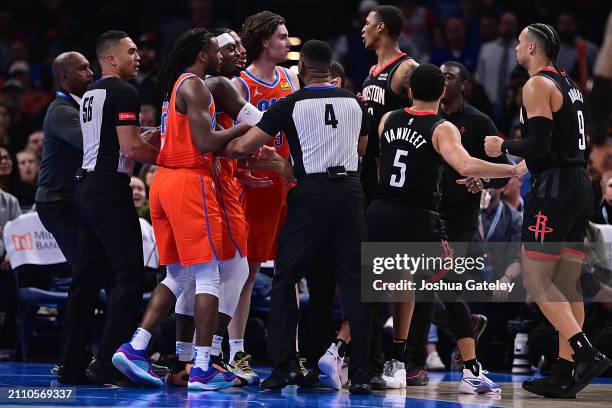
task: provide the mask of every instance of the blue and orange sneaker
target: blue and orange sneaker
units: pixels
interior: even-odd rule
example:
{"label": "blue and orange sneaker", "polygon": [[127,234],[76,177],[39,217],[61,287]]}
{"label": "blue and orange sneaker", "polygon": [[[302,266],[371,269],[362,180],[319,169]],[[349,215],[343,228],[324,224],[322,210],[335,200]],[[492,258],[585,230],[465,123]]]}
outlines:
{"label": "blue and orange sneaker", "polygon": [[190,390],[200,390],[204,391],[224,389],[236,385],[237,381],[237,377],[232,373],[228,371],[216,364],[212,364],[206,371],[199,367],[193,367],[190,372],[187,387]]}
{"label": "blue and orange sneaker", "polygon": [[151,365],[145,350],[135,350],[128,342],[121,345],[112,358],[112,362],[114,366],[132,381],[137,384],[150,387],[159,387],[163,386],[163,382],[161,378],[153,372]]}

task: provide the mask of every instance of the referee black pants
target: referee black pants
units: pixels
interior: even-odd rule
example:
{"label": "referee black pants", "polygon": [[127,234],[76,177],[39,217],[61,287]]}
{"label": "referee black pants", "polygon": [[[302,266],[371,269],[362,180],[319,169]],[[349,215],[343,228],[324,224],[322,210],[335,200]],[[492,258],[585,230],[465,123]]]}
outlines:
{"label": "referee black pants", "polygon": [[[359,368],[368,370],[370,327],[370,305],[361,301],[361,242],[365,232],[365,223],[363,207],[363,193],[358,177],[351,176],[341,179],[316,178],[300,181],[295,189],[287,196],[288,213],[280,234],[275,272],[272,289],[268,326],[268,351],[276,367],[294,358],[296,329],[299,318],[299,311],[296,302],[294,285],[311,270],[315,259],[325,259],[328,265],[318,270],[333,273],[336,278],[328,280],[328,285],[333,286],[337,280],[340,289],[344,310],[350,322],[353,352],[349,368],[350,376]],[[332,302],[333,292],[331,288],[327,292],[328,301]]]}
{"label": "referee black pants", "polygon": [[77,252],[77,267],[70,289],[67,303],[61,354],[61,363],[69,370],[80,370],[88,364],[89,357],[86,350],[92,328],[93,314],[100,290],[107,280],[112,288],[108,301],[106,322],[97,357],[102,364],[111,364],[111,357],[122,342],[129,341],[140,319],[144,281],[144,265],[142,247],[142,237],[138,218],[132,199],[132,192],[127,175],[111,172],[89,172],[77,186],[75,197],[76,213],[79,226],[79,236]]}

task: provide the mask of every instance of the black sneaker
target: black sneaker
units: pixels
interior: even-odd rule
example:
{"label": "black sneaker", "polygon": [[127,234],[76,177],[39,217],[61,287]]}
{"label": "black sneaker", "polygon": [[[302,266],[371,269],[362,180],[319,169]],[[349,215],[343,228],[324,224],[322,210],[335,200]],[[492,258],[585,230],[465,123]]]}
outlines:
{"label": "black sneaker", "polygon": [[558,373],[554,372],[552,375],[534,380],[527,380],[522,383],[522,388],[531,393],[541,396],[551,398],[556,398],[575,399],[575,393],[571,394],[565,393],[566,388],[571,382],[571,378],[562,378]]}
{"label": "black sneaker", "polygon": [[382,377],[383,376],[379,373],[378,373],[371,377],[371,386],[373,390],[385,390],[387,389],[386,382]]}
{"label": "black sneaker", "polygon": [[261,390],[279,390],[288,385],[302,385],[304,381],[304,376],[298,363],[292,359],[292,360],[287,363],[279,365],[273,368],[271,375],[261,383]]}
{"label": "black sneaker", "polygon": [[96,359],[94,359],[89,365],[85,371],[87,377],[90,383],[96,385],[102,385],[106,384],[115,385],[122,387],[132,387],[137,386],[113,366],[112,363],[105,364]]}
{"label": "black sneaker", "polygon": [[85,373],[85,369],[79,369],[69,368],[63,365],[59,364],[56,370],[57,379],[60,384],[67,385],[86,385],[90,383]]}
{"label": "black sneaker", "polygon": [[563,393],[569,396],[575,395],[591,383],[591,381],[612,366],[612,361],[599,351],[594,349],[592,353],[584,355],[573,355],[575,366],[571,383],[567,387]]}
{"label": "black sneaker", "polygon": [[349,391],[352,394],[361,395],[365,395],[372,394],[372,386],[371,382],[372,378],[365,370],[361,369],[357,369],[351,377],[351,385]]}
{"label": "black sneaker", "polygon": [[322,388],[326,386],[324,385],[323,385],[319,379],[319,375],[321,374],[320,368],[316,367],[310,371],[304,378],[303,382],[300,386],[304,388]]}
{"label": "black sneaker", "polygon": [[406,386],[423,386],[428,384],[429,382],[428,374],[426,368],[417,366],[412,363],[406,363]]}

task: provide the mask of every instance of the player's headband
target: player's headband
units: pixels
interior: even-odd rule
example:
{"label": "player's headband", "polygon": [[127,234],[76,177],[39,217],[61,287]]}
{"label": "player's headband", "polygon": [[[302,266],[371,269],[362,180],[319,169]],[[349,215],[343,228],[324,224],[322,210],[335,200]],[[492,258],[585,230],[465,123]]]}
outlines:
{"label": "player's headband", "polygon": [[221,48],[229,44],[235,43],[235,42],[232,36],[228,33],[219,34],[216,38],[218,42],[219,47]]}

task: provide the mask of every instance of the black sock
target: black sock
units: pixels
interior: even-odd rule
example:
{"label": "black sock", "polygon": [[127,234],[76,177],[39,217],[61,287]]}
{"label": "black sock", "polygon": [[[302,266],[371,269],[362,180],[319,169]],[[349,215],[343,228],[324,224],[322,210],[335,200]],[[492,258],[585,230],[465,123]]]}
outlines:
{"label": "black sock", "polygon": [[346,352],[346,350],[348,345],[344,340],[337,338],[334,342],[335,345],[337,346],[338,352],[339,357],[343,358]]}
{"label": "black sock", "polygon": [[480,374],[479,366],[477,360],[478,359],[472,359],[463,362],[463,368],[466,369],[470,370],[474,375],[475,376],[479,376]]}
{"label": "black sock", "polygon": [[404,362],[404,359],[407,341],[406,339],[395,339],[393,340],[392,351],[392,359],[394,359],[400,362]]}
{"label": "black sock", "polygon": [[573,361],[570,361],[559,357],[557,361],[556,368],[554,372],[556,376],[566,379],[567,378],[572,378],[575,365]]}
{"label": "black sock", "polygon": [[593,347],[587,338],[583,331],[573,336],[569,339],[569,343],[576,355],[580,355],[589,354],[593,351]]}

